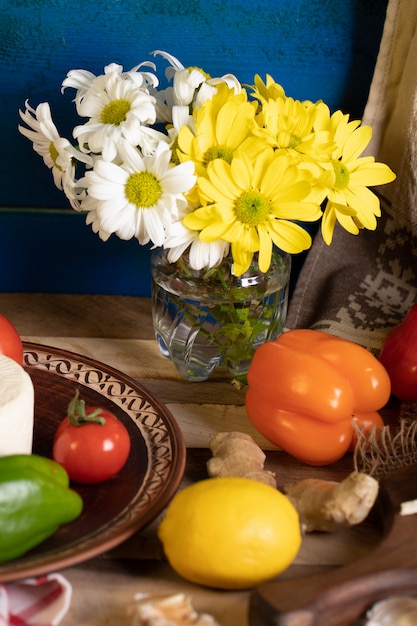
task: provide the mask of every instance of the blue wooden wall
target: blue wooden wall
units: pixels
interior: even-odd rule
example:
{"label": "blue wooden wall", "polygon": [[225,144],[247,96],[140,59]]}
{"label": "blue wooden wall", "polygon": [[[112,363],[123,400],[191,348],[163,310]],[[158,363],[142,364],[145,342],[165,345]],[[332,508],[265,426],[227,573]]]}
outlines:
{"label": "blue wooden wall", "polygon": [[41,101],[50,101],[55,121],[62,135],[68,135],[76,122],[71,89],[62,97],[59,87],[68,70],[79,67],[100,74],[105,64],[115,61],[129,69],[149,56],[149,52],[157,48],[169,51],[186,65],[198,65],[214,75],[232,72],[243,82],[251,83],[255,73],[270,73],[295,98],[324,99],[332,109],[341,108],[356,118],[362,115],[376,59],[388,0],[211,0],[180,0],[39,0],[0,0],[0,281],[0,291],[55,291],[148,294],[147,273],[148,252],[139,249],[136,242],[110,241],[104,244],[84,225],[83,217],[70,210],[63,195],[54,187],[50,174],[27,140],[17,132],[18,112],[27,97],[34,108]]}

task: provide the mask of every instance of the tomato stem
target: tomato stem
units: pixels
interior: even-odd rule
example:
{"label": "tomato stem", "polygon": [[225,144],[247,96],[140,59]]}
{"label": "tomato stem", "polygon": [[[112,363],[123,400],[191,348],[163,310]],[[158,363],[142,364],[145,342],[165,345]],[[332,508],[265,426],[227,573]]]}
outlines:
{"label": "tomato stem", "polygon": [[101,416],[102,411],[101,407],[96,409],[87,414],[85,408],[85,401],[79,397],[79,390],[76,390],[75,397],[69,402],[67,413],[70,424],[75,426],[79,426],[90,423],[94,423],[104,425],[106,422],[105,418]]}

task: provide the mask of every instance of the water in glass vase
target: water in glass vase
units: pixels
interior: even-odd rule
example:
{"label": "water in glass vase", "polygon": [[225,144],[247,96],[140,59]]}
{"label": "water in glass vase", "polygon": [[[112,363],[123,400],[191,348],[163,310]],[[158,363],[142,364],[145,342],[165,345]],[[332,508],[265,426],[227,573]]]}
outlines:
{"label": "water in glass vase", "polygon": [[233,378],[245,379],[254,352],[259,345],[278,336],[283,331],[287,310],[291,259],[289,255],[278,250],[274,250],[270,269],[265,274],[260,271],[255,261],[246,273],[238,277],[233,276],[231,259],[226,258],[218,268],[199,270],[190,269],[183,257],[176,263],[170,264],[165,250],[155,250],[152,254],[151,270],[152,274],[153,323],[157,340],[162,354],[172,360],[181,376],[189,381],[204,381],[219,366],[227,368]]}

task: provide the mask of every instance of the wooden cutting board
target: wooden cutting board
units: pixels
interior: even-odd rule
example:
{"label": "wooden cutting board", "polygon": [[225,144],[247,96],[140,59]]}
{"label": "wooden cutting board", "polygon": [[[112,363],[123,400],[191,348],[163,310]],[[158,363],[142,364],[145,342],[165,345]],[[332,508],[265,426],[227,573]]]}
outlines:
{"label": "wooden cutting board", "polygon": [[370,555],[333,571],[299,579],[271,581],[261,586],[252,593],[249,608],[249,626],[346,626],[363,616],[376,601],[394,595],[417,595],[417,515],[400,515],[400,504],[417,498],[417,463],[387,474],[381,481],[380,491],[374,512],[384,528],[382,540]]}

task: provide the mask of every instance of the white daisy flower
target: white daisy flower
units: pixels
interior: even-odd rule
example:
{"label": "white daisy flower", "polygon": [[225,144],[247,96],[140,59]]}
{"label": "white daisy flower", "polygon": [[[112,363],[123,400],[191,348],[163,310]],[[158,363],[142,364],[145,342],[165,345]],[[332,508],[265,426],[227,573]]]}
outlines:
{"label": "white daisy flower", "polygon": [[140,89],[132,82],[121,79],[118,74],[112,73],[106,75],[100,89],[89,89],[79,106],[80,115],[91,118],[86,124],[75,127],[73,134],[84,147],[83,150],[95,153],[101,153],[104,160],[110,161],[116,158],[118,152],[117,147],[121,139],[125,139],[132,145],[136,146],[141,144],[144,126],[155,123],[155,99],[145,91]]}
{"label": "white daisy flower", "polygon": [[222,262],[229,252],[230,244],[221,239],[210,243],[201,241],[199,238],[195,238],[190,246],[189,257],[190,266],[197,270],[216,267]]}
{"label": "white daisy flower", "polygon": [[152,127],[146,126],[142,126],[142,133],[140,143],[140,147],[141,151],[144,156],[152,155],[155,151],[161,142],[166,143],[169,148],[172,143],[172,141],[170,137],[170,133],[166,134]]}
{"label": "white daisy flower", "polygon": [[173,56],[160,50],[156,50],[151,53],[154,55],[159,55],[166,59],[171,64],[165,71],[168,80],[173,80],[173,85],[159,94],[167,98],[167,103],[170,108],[174,105],[187,106],[193,102],[196,90],[201,84],[205,82],[208,77],[200,70],[196,68],[187,69],[182,65],[180,61]]}
{"label": "white daisy flower", "polygon": [[135,83],[137,87],[146,88],[152,88],[156,89],[159,84],[159,80],[156,75],[151,72],[145,71],[141,71],[141,68],[148,67],[155,71],[157,70],[155,64],[149,61],[145,61],[136,66],[129,71],[125,72],[122,72],[121,77],[131,80]]}
{"label": "white daisy flower", "polygon": [[42,158],[47,167],[51,170],[54,182],[57,188],[64,191],[71,202],[82,196],[83,192],[79,190],[75,176],[75,163],[77,159],[87,165],[92,165],[93,161],[91,157],[82,154],[66,139],[61,137],[52,119],[49,103],[43,102],[34,110],[26,100],[25,105],[26,111],[19,110],[19,115],[28,127],[18,125],[19,132],[33,142],[33,148]]}
{"label": "white daisy flower", "polygon": [[111,233],[104,230],[101,226],[101,222],[98,214],[96,210],[97,202],[95,199],[88,195],[82,200],[81,207],[82,211],[86,212],[86,224],[91,226],[94,233],[98,235],[101,240],[105,242],[111,237]]}
{"label": "white daisy flower", "polygon": [[67,76],[62,83],[61,90],[62,94],[66,88],[72,88],[76,89],[76,95],[75,100],[77,110],[79,104],[92,86],[97,78],[98,77],[88,70],[79,69],[77,70],[72,70],[67,73]]}
{"label": "white daisy flower", "polygon": [[200,70],[196,69],[184,69],[175,71],[173,86],[174,98],[175,105],[186,106],[193,102],[196,90],[201,84],[205,82],[206,78]]}
{"label": "white daisy flower", "polygon": [[195,183],[194,168],[193,162],[189,162],[174,166],[170,163],[171,153],[166,143],[161,142],[153,155],[143,156],[137,149],[124,140],[120,145],[121,166],[100,159],[96,161],[93,171],[86,173],[89,200],[86,209],[96,211],[90,219],[97,231],[108,233],[115,233],[122,239],[137,238],[142,245],[151,241],[156,246],[163,245],[165,238],[165,224],[177,216],[179,211],[187,204],[184,195]]}
{"label": "white daisy flower", "polygon": [[201,69],[193,67],[185,68],[177,58],[161,50],[155,50],[151,54],[163,56],[170,64],[166,71],[166,75],[168,79],[173,80],[173,86],[162,92],[158,92],[166,98],[168,109],[172,109],[173,105],[187,106],[193,104],[195,110],[198,110],[205,101],[213,96],[216,90],[216,85],[222,82],[224,82],[238,94],[241,90],[241,85],[237,78],[233,75],[229,74],[216,78],[212,78]]}
{"label": "white daisy flower", "polygon": [[176,71],[181,71],[185,69],[184,65],[174,56],[164,51],[160,50],[154,50],[151,54],[155,56],[159,55],[169,62],[170,66],[166,68],[165,74],[168,80],[172,80],[174,78]]}
{"label": "white daisy flower", "polygon": [[219,78],[215,78],[209,79],[200,86],[195,98],[193,107],[195,111],[199,110],[205,101],[212,98],[216,91],[216,85],[222,83],[226,83],[230,89],[233,89],[235,94],[241,93],[242,89],[241,84],[235,76],[230,73]]}
{"label": "white daisy flower", "polygon": [[167,127],[166,131],[167,133],[166,138],[169,146],[172,151],[172,156],[171,161],[176,164],[180,163],[177,154],[177,149],[178,145],[177,140],[179,132],[183,126],[188,126],[194,133],[195,125],[195,120],[189,111],[189,107],[176,105],[172,107],[172,124]]}
{"label": "white daisy flower", "polygon": [[229,243],[221,239],[211,243],[200,241],[199,236],[199,232],[191,230],[184,225],[181,220],[169,224],[167,228],[167,234],[164,246],[168,250],[168,260],[172,263],[176,262],[189,247],[188,255],[190,267],[196,270],[201,270],[205,268],[210,268],[218,266],[228,254],[230,247]]}
{"label": "white daisy flower", "polygon": [[112,63],[104,67],[104,74],[96,76],[91,72],[83,69],[69,71],[62,84],[61,90],[62,94],[66,88],[72,88],[76,89],[76,95],[75,100],[77,111],[80,104],[90,90],[99,91],[104,88],[105,82],[105,77],[110,74],[116,74],[122,79],[127,79],[132,81],[137,87],[145,90],[149,87],[156,88],[159,83],[157,76],[150,72],[146,72],[140,71],[142,67],[149,67],[155,71],[156,67],[154,63],[150,62],[144,62],[124,73],[123,66],[115,63]]}

